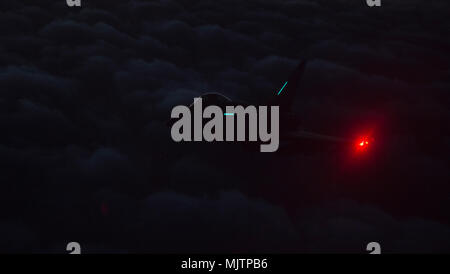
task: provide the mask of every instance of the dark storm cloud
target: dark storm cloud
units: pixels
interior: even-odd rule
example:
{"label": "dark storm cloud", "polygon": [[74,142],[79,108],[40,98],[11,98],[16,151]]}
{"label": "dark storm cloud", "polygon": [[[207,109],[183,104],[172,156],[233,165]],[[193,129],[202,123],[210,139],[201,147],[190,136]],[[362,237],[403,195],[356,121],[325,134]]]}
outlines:
{"label": "dark storm cloud", "polygon": [[60,77],[56,77],[38,69],[31,67],[26,67],[8,66],[0,71],[0,81],[2,98],[19,98],[22,96],[39,98],[52,97],[47,99],[57,101],[59,98],[64,99],[70,96],[71,87],[70,86],[70,81]]}
{"label": "dark storm cloud", "polygon": [[181,69],[170,63],[158,60],[156,60],[150,63],[140,60],[132,60],[126,64],[123,70],[116,73],[115,78],[116,84],[119,90],[126,92],[130,90],[149,89],[153,90],[164,87],[169,88],[174,85],[180,86],[184,83],[188,89],[190,80],[194,83],[198,82],[198,77],[195,72]]}
{"label": "dark storm cloud", "polygon": [[[364,253],[367,244],[374,241],[379,242],[384,253],[393,253],[397,252],[416,253],[448,252],[450,241],[448,226],[432,221],[416,218],[407,218],[397,219],[376,207],[343,200],[330,203],[325,203],[303,209],[298,215],[292,218],[281,208],[259,200],[249,198],[237,191],[221,192],[215,197],[198,197],[172,192],[157,192],[137,203],[122,194],[107,191],[96,194],[108,205],[108,218],[99,224],[99,231],[107,231],[112,238],[105,247],[102,243],[102,236],[92,239],[80,237],[85,253],[110,252],[119,253],[132,251],[173,253],[178,252],[325,252],[348,253]],[[65,248],[62,242],[59,249]]]}
{"label": "dark storm cloud", "polygon": [[115,180],[124,182],[132,178],[134,172],[131,164],[127,158],[127,156],[121,154],[117,151],[113,149],[109,148],[98,148],[88,159],[80,159],[78,162],[83,174],[86,176],[86,180],[91,180],[93,185],[94,184],[103,182],[107,186],[113,177]]}
{"label": "dark storm cloud", "polygon": [[[217,250],[240,251],[256,251],[261,252],[276,249],[291,249],[297,237],[296,233],[287,215],[283,210],[260,201],[250,200],[238,192],[227,192],[222,194],[216,199],[198,199],[175,193],[159,193],[152,195],[146,199],[142,216],[143,222],[150,231],[147,235],[150,250],[152,250],[151,243],[155,244],[160,248],[173,252],[178,250],[193,251]],[[182,232],[177,228],[183,227]],[[261,242],[261,238],[266,239]]]}
{"label": "dark storm cloud", "polygon": [[374,241],[380,243],[384,252],[424,253],[435,252],[448,252],[450,244],[450,227],[436,222],[416,218],[398,219],[375,207],[347,201],[339,201],[304,210],[297,218],[295,224],[303,240],[302,245],[308,252],[363,252],[367,243]]}
{"label": "dark storm cloud", "polygon": [[21,225],[14,223],[6,222],[2,222],[0,225],[0,232],[2,236],[0,239],[1,248],[0,246],[0,252],[5,253],[12,253],[27,252],[32,249],[36,244],[36,240],[35,236],[32,231],[25,227]]}
{"label": "dark storm cloud", "polygon": [[[152,238],[151,242],[163,245],[169,243],[166,247],[168,251],[190,246],[187,251],[203,251],[212,246],[220,246],[231,251],[257,251],[262,252],[266,250],[316,252],[364,252],[366,244],[372,241],[378,241],[384,246],[383,252],[444,252],[449,250],[450,238],[450,228],[439,223],[416,218],[411,218],[398,220],[375,207],[346,201],[342,201],[306,209],[292,222],[283,210],[260,201],[251,200],[236,192],[224,192],[216,199],[197,198],[171,193],[158,193],[146,198],[142,215],[147,228],[155,232],[146,234]],[[183,227],[183,232],[178,231],[177,227]],[[166,229],[174,230],[168,235]],[[238,250],[244,246],[248,250]]]}
{"label": "dark storm cloud", "polygon": [[[125,251],[147,250],[147,243],[157,243],[152,251],[211,250],[207,242],[225,234],[217,243],[232,251],[291,251],[339,251],[339,247],[356,252],[369,239],[380,238],[390,251],[439,251],[448,246],[448,227],[425,219],[436,218],[448,223],[448,182],[449,123],[449,23],[444,12],[449,4],[445,1],[390,1],[378,12],[355,1],[186,1],[88,1],[81,10],[68,9],[63,1],[49,1],[0,3],[0,64],[0,122],[3,132],[0,138],[2,217],[1,225],[11,238],[24,238],[15,250],[64,251],[64,241],[82,239],[96,250],[120,248]],[[234,99],[265,104],[275,93],[302,58],[310,59],[293,111],[301,115],[304,127],[332,134],[346,134],[348,125],[378,125],[384,152],[380,154],[384,161],[360,178],[356,174],[335,178],[327,172],[335,163],[323,152],[290,156],[262,155],[245,151],[239,145],[173,144],[165,124],[174,105],[191,103],[193,97],[212,91],[223,93]],[[347,198],[383,205],[383,211],[365,207],[356,213],[359,203],[348,203],[342,217],[328,207],[297,215],[307,201],[315,208],[331,181],[342,182],[348,180],[358,187],[341,186]],[[164,249],[161,241],[178,234],[179,245],[173,242]],[[112,234],[124,231],[122,240],[112,241],[105,229]],[[263,230],[269,234],[267,246],[261,242]],[[400,219],[394,214],[416,217],[415,221]],[[232,243],[234,239],[243,240],[241,247]],[[345,242],[349,235],[356,237],[353,241]],[[204,195],[218,198],[195,198]]]}

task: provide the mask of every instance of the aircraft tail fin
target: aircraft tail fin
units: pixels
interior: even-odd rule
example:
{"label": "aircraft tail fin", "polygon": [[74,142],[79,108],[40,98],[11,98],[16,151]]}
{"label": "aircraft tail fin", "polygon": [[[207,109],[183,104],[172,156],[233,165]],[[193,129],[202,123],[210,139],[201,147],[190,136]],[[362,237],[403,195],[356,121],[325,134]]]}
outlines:
{"label": "aircraft tail fin", "polygon": [[271,105],[276,105],[280,106],[280,111],[287,111],[291,110],[292,105],[294,101],[296,95],[298,91],[298,87],[301,79],[304,73],[307,62],[306,60],[302,60],[290,76],[280,89],[275,95],[275,99],[272,100]]}

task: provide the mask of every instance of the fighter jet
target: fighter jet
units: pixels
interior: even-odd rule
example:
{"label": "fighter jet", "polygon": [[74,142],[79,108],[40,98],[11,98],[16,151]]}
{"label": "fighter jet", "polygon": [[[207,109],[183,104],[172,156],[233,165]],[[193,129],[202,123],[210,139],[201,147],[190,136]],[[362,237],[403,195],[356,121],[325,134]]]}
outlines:
{"label": "fighter jet", "polygon": [[[300,81],[304,73],[307,63],[306,59],[299,63],[288,79],[277,93],[276,93],[268,101],[268,106],[279,106],[280,124],[280,150],[286,152],[295,152],[297,147],[303,151],[313,151],[317,149],[322,149],[329,146],[338,147],[344,149],[351,149],[352,151],[359,152],[367,151],[374,141],[373,136],[353,136],[343,137],[330,135],[309,131],[301,127],[301,123],[299,115],[292,110],[293,104],[298,93]],[[203,108],[211,105],[220,106],[223,110],[227,106],[235,106],[239,105],[245,107],[252,104],[242,101],[234,100],[223,94],[218,92],[209,92],[201,95]],[[196,99],[188,106],[192,111],[196,103]],[[168,122],[168,126],[173,124],[173,119]]]}

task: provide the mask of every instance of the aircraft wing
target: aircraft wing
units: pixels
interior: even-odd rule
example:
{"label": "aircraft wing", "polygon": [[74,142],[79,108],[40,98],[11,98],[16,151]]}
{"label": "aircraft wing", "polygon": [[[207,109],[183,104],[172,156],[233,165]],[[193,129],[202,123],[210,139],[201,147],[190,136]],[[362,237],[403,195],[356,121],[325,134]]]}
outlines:
{"label": "aircraft wing", "polygon": [[336,142],[350,142],[350,140],[349,139],[333,136],[315,133],[301,130],[297,130],[288,134],[286,137],[290,139],[310,139],[327,141]]}

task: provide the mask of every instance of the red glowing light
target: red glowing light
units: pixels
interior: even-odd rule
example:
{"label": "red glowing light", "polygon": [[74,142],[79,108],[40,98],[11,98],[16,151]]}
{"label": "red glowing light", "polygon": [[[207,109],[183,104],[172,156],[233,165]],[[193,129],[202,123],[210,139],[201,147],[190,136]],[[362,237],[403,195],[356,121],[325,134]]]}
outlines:
{"label": "red glowing light", "polygon": [[369,138],[367,137],[361,137],[357,142],[357,147],[359,151],[366,150],[369,144]]}

